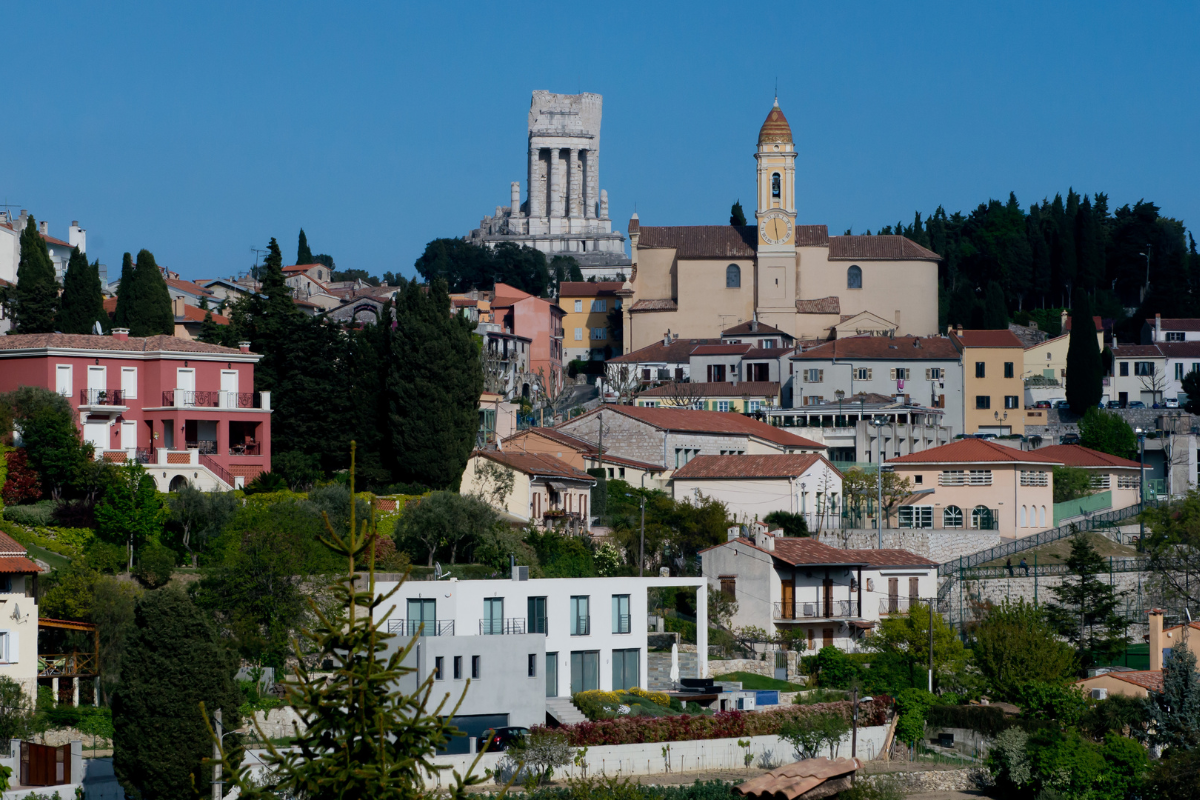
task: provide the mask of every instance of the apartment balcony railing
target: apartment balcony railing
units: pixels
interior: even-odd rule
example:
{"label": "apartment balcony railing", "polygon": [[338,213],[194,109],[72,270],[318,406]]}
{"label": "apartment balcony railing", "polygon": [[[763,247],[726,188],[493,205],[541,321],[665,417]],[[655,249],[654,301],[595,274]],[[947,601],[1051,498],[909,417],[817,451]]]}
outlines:
{"label": "apartment balcony railing", "polygon": [[907,614],[914,604],[925,602],[917,598],[891,596],[879,599],[879,615],[900,614]]}
{"label": "apartment balcony railing", "polygon": [[492,619],[479,619],[479,634],[484,635],[513,635],[526,633],[526,620],[522,618],[492,618]]}
{"label": "apartment balcony railing", "polygon": [[162,394],[162,405],[173,407],[193,407],[235,409],[265,409],[269,407],[269,393],[253,392],[199,391],[178,389],[164,390]]}
{"label": "apartment balcony railing", "polygon": [[794,602],[790,603],[774,602],[774,620],[832,619],[861,617],[860,603],[856,600],[834,600],[817,602]]}
{"label": "apartment balcony railing", "polygon": [[187,440],[185,443],[185,449],[194,449],[203,455],[215,455],[217,452],[217,443],[213,440]]}
{"label": "apartment balcony railing", "polygon": [[154,451],[149,448],[137,448],[132,451],[132,460],[144,465],[156,463],[156,456]]}
{"label": "apartment balcony railing", "polygon": [[590,635],[590,616],[582,616],[574,619],[572,624],[571,635]]}
{"label": "apartment balcony railing", "polygon": [[119,390],[80,389],[80,405],[102,406],[106,405],[111,406],[125,406],[125,399],[123,391]]}
{"label": "apartment balcony railing", "polygon": [[229,454],[236,456],[257,456],[261,455],[261,444],[257,442],[245,442],[241,443],[232,444],[229,449]]}
{"label": "apartment balcony railing", "polygon": [[407,637],[415,636],[419,634],[423,636],[455,636],[455,624],[453,620],[397,620],[393,619],[388,621],[388,632]]}

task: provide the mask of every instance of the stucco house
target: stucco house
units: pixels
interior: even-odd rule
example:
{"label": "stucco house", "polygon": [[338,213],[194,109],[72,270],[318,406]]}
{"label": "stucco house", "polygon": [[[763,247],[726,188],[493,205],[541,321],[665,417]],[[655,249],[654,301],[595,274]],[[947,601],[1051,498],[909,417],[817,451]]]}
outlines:
{"label": "stucco house", "polygon": [[690,499],[699,494],[725,503],[731,517],[737,522],[746,523],[762,519],[775,510],[803,514],[810,531],[840,526],[842,474],[820,454],[766,454],[761,455],[700,455],[674,472],[670,480],[672,495],[677,499]]}
{"label": "stucco house", "polygon": [[660,339],[638,349],[607,360],[606,365],[606,379],[611,386],[621,386],[631,383],[635,385],[652,385],[658,382],[674,380],[691,380],[690,357],[693,350],[702,345],[720,344],[721,340],[713,338],[697,338],[682,339],[668,330]]}
{"label": "stucco house", "polygon": [[1096,451],[1079,445],[1053,445],[1039,448],[1036,453],[1049,457],[1067,466],[1085,469],[1091,474],[1091,489],[1101,492],[1112,491],[1112,509],[1122,509],[1139,503],[1138,493],[1140,488],[1139,473],[1141,466],[1139,462]]}
{"label": "stucco house", "polygon": [[38,636],[39,614],[37,602],[37,577],[42,570],[28,555],[26,547],[0,531],[0,621],[0,675],[16,681],[31,700],[36,697],[38,671]]}
{"label": "stucco house", "polygon": [[[589,514],[590,492],[597,479],[553,456],[536,453],[522,453],[488,449],[474,451],[468,461],[460,486],[460,493],[480,495],[489,504],[508,515],[510,520],[519,524],[531,522],[545,528],[562,526],[579,533],[590,530]],[[512,474],[513,482],[511,490],[504,494],[499,488],[496,469]]]}
{"label": "stucco house", "polygon": [[991,433],[999,435],[1024,434],[1025,414],[1023,407],[1024,385],[1023,376],[1025,355],[1023,342],[1011,330],[964,330],[960,328],[951,332],[951,340],[961,353],[963,389],[961,401],[964,434]]}
{"label": "stucco house", "polygon": [[737,610],[731,621],[732,627],[759,627],[771,635],[785,630],[802,631],[810,652],[831,645],[850,652],[857,649],[866,635],[886,616],[907,613],[912,601],[937,596],[937,563],[903,550],[845,550],[834,548],[809,538],[782,537],[782,531],[768,532],[765,526],[755,525],[750,538],[737,537],[701,552],[702,574],[712,591],[722,591],[737,601]]}
{"label": "stucco house", "polygon": [[501,447],[508,452],[527,453],[539,453],[553,456],[579,470],[605,469],[605,478],[612,480],[621,480],[640,487],[660,489],[665,488],[664,475],[668,473],[662,465],[638,461],[611,454],[606,447],[602,458],[598,443],[552,428],[537,427],[527,429],[503,440]]}
{"label": "stucco house", "polygon": [[1197,641],[1200,637],[1200,623],[1190,623],[1163,629],[1164,610],[1153,607],[1148,613],[1149,670],[1114,670],[1076,681],[1076,685],[1088,694],[1100,690],[1109,695],[1145,698],[1152,692],[1163,691],[1164,665],[1168,666],[1172,652],[1177,649],[1185,649],[1197,654]]}
{"label": "stucco house", "polygon": [[1061,458],[1045,455],[1043,450],[1024,451],[983,439],[967,438],[938,447],[886,460],[886,465],[893,468],[897,476],[910,480],[914,494],[902,502],[898,512],[899,526],[903,528],[974,529],[994,529],[1005,537],[1020,537],[1053,527],[1053,467],[1063,464]]}
{"label": "stucco house", "polygon": [[726,382],[699,382],[669,383],[640,392],[637,396],[636,404],[641,407],[660,408],[676,407],[727,412],[754,413],[779,407],[780,384],[776,381],[754,381]]}

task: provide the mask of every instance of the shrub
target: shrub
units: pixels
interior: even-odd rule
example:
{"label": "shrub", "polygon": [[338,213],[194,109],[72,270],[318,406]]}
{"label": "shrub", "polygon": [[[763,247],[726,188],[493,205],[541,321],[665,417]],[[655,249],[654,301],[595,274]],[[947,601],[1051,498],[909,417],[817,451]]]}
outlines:
{"label": "shrub", "polygon": [[[7,505],[4,509],[4,517],[14,523],[31,527],[43,527],[51,524],[56,505],[53,500],[43,500],[37,503],[26,505]],[[10,502],[6,497],[6,502]]]}
{"label": "shrub", "polygon": [[647,699],[656,704],[661,706],[668,707],[671,705],[671,697],[665,692],[651,692],[637,687],[633,687],[627,690],[629,694]]}
{"label": "shrub", "polygon": [[177,560],[176,553],[168,548],[156,542],[151,542],[139,550],[133,574],[141,582],[150,589],[155,589],[165,585],[169,582]]}
{"label": "shrub", "polygon": [[859,669],[857,664],[853,663],[843,651],[833,646],[825,646],[820,649],[816,656],[816,667],[818,671],[818,680],[821,686],[843,689],[848,688],[854,679],[859,677]]}
{"label": "shrub", "polygon": [[572,702],[589,720],[610,719],[616,715],[617,707],[622,704],[620,698],[616,692],[595,690],[590,690],[572,694]]}
{"label": "shrub", "polygon": [[277,492],[289,489],[287,480],[280,474],[269,472],[261,472],[251,481],[245,485],[244,490],[247,495]]}
{"label": "shrub", "polygon": [[1003,710],[997,706],[964,706],[936,705],[929,709],[926,718],[929,725],[936,728],[960,728],[975,731],[989,737],[994,737],[1013,726],[1006,720]]}
{"label": "shrub", "polygon": [[[7,452],[4,456],[6,464],[6,476],[0,496],[6,505],[13,506],[19,503],[35,501],[42,496],[40,477],[33,468],[29,466],[27,454],[23,447]],[[8,517],[8,508],[4,514]]]}
{"label": "shrub", "polygon": [[1088,709],[1087,701],[1081,689],[1076,686],[1066,687],[1035,681],[1029,681],[1018,686],[1018,703],[1026,717],[1056,721],[1065,727],[1071,728],[1077,726]]}
{"label": "shrub", "polygon": [[779,735],[794,747],[797,759],[809,759],[818,757],[827,748],[832,752],[833,747],[846,735],[850,728],[850,724],[843,715],[835,712],[827,712],[819,714],[808,715],[788,720],[781,727]]}

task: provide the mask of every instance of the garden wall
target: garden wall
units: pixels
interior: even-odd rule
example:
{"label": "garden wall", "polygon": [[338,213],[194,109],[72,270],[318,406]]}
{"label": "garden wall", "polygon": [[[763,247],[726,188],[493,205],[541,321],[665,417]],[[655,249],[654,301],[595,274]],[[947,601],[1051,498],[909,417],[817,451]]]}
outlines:
{"label": "garden wall", "polygon": [[[885,529],[882,536],[884,549],[902,549],[940,563],[944,563],[999,545],[1001,541],[998,531]],[[840,549],[877,549],[878,535],[876,530],[864,530],[820,533],[819,539],[822,543]]]}

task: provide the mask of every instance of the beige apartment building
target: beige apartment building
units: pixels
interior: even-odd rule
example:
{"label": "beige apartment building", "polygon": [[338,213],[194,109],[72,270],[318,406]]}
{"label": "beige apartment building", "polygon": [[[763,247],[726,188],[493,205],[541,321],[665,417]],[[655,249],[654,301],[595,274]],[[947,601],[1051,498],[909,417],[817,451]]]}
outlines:
{"label": "beige apartment building", "polygon": [[1024,346],[1019,338],[1009,330],[964,330],[960,328],[951,332],[951,340],[962,356],[963,386],[962,394],[964,434],[993,433],[997,435],[1024,434],[1024,420],[1023,399]]}

